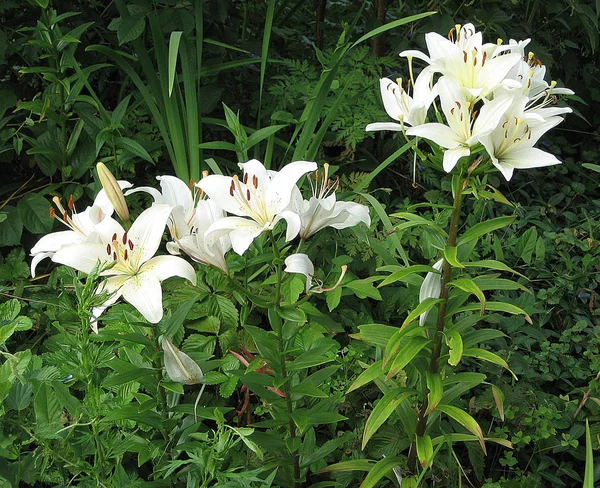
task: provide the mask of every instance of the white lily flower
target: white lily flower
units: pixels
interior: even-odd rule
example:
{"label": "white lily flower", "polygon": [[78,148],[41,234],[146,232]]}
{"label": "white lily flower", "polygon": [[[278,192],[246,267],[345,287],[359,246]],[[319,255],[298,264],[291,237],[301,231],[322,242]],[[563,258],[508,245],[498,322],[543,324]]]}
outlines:
{"label": "white lily flower", "polygon": [[409,96],[402,86],[402,80],[399,79],[395,82],[387,78],[380,79],[380,89],[385,110],[390,117],[400,122],[400,124],[391,122],[377,123],[372,123],[366,126],[366,131],[386,130],[403,131],[404,125],[415,126],[425,123],[427,112],[433,101],[437,96],[437,90],[436,86],[430,87],[434,72],[430,69],[425,68],[416,79],[413,92],[413,97]]}
{"label": "white lily flower", "polygon": [[163,336],[162,343],[164,354],[164,363],[167,374],[171,381],[188,385],[198,384],[204,382],[204,376],[200,367],[186,354],[181,351],[165,336]]}
{"label": "white lily flower", "polygon": [[192,231],[187,235],[176,241],[176,243],[168,243],[167,248],[171,254],[178,254],[180,249],[194,261],[220,268],[224,273],[228,273],[228,269],[224,254],[232,248],[230,237],[226,235],[209,239],[205,237],[206,232],[212,224],[225,217],[225,213],[216,203],[211,200],[200,200],[197,205],[194,217],[191,223]]}
{"label": "white lily flower", "polygon": [[479,143],[479,138],[495,129],[503,115],[512,103],[512,98],[507,96],[497,98],[484,104],[477,114],[474,110],[473,102],[467,99],[464,91],[449,78],[443,77],[438,81],[438,87],[442,108],[448,125],[437,123],[429,123],[407,129],[407,135],[418,136],[431,140],[445,149],[443,161],[443,167],[446,172],[450,172],[456,165],[459,159],[470,154],[470,148]]}
{"label": "white lily flower", "polygon": [[506,53],[507,48],[491,43],[483,44],[481,32],[477,32],[472,24],[461,26],[457,25],[454,30],[456,36],[452,41],[434,32],[426,34],[426,43],[428,48],[429,56],[417,50],[402,51],[399,56],[421,59],[428,63],[434,72],[438,72],[454,81],[458,86],[467,90],[471,101],[486,96],[500,86],[511,87],[519,87],[520,83],[505,77],[511,68],[521,59],[521,55],[517,52]]}
{"label": "white lily flower", "polygon": [[[425,277],[421,286],[419,296],[419,303],[423,302],[426,298],[439,298],[441,293],[442,277],[440,273],[444,264],[444,260],[442,259],[434,263],[433,267],[437,272],[428,272]],[[421,327],[423,326],[431,309],[421,314],[419,321]]]}
{"label": "white lily flower", "polygon": [[108,306],[116,302],[121,296],[132,305],[151,323],[158,323],[163,317],[161,281],[176,275],[196,284],[196,276],[193,267],[183,259],[175,256],[154,256],[160,244],[171,209],[168,205],[159,204],[153,206],[141,213],[127,233],[115,219],[110,219],[98,234],[99,242],[83,242],[62,248],[53,255],[54,261],[88,273],[99,263],[113,266],[102,272],[101,276],[109,276],[99,287],[98,291],[112,294],[111,298],[95,311],[94,315],[99,315]]}
{"label": "white lily flower", "polygon": [[152,187],[140,187],[129,190],[125,192],[125,196],[138,192],[142,192],[149,193],[153,198],[155,204],[167,204],[173,209],[167,225],[171,236],[174,241],[190,234],[192,221],[195,215],[195,197],[187,184],[178,178],[173,176],[165,175],[155,177],[159,180],[162,192]]}
{"label": "white lily flower", "polygon": [[207,231],[206,237],[213,239],[224,234],[228,234],[235,252],[241,255],[248,249],[254,239],[264,231],[272,230],[280,219],[287,221],[286,241],[293,239],[300,230],[300,217],[294,212],[285,210],[290,202],[293,189],[298,181],[304,174],[317,169],[316,163],[303,161],[293,162],[285,166],[279,171],[268,171],[259,160],[252,160],[238,165],[243,169],[242,182],[237,176],[229,177],[218,175],[211,175],[204,178],[196,185],[202,190],[220,207],[237,217],[226,217],[213,223]]}
{"label": "white lily flower", "polygon": [[559,160],[553,155],[533,147],[542,135],[563,121],[561,117],[552,116],[545,119],[538,114],[525,112],[525,108],[529,98],[521,97],[514,102],[510,109],[506,112],[497,128],[490,133],[480,136],[479,140],[490,156],[492,162],[500,171],[508,182],[511,178],[515,168],[523,169],[560,164]]}
{"label": "white lily flower", "polygon": [[325,163],[323,173],[315,172],[314,182],[309,173],[308,177],[312,188],[312,197],[308,200],[304,200],[300,191],[296,186],[292,190],[292,197],[289,209],[298,214],[301,220],[301,225],[299,235],[304,240],[325,227],[330,227],[341,229],[354,226],[361,222],[369,226],[371,221],[368,206],[351,202],[336,201],[335,191],[339,185],[338,181],[332,183],[328,176],[329,165]]}
{"label": "white lily flower", "polygon": [[[287,257],[284,262],[285,266],[284,271],[288,273],[294,273],[306,275],[306,280],[305,293],[321,293],[333,290],[339,286],[347,270],[347,266],[342,266],[342,271],[340,276],[335,285],[329,288],[324,288],[323,283],[316,279],[314,266],[308,255],[301,253],[297,253]],[[315,285],[312,284],[314,280]]]}
{"label": "white lily flower", "polygon": [[[113,214],[114,209],[105,190],[101,189],[94,201],[92,206],[86,208],[83,212],[76,213],[72,197],[69,202],[67,211],[62,205],[58,196],[53,199],[60,215],[51,210],[51,215],[72,230],[61,231],[48,234],[42,237],[31,250],[32,261],[31,266],[31,275],[35,278],[35,270],[37,265],[42,259],[53,256],[55,252],[65,246],[95,239],[97,229],[101,230],[102,224]],[[133,185],[121,179],[118,183],[121,189],[128,188]]]}

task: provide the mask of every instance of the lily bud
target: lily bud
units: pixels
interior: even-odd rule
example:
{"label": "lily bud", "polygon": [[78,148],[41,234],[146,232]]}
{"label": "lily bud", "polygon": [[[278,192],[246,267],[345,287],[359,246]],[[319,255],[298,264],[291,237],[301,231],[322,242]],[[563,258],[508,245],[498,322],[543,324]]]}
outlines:
{"label": "lily bud", "polygon": [[202,383],[204,382],[203,374],[199,366],[186,354],[180,351],[167,337],[163,337],[162,343],[164,354],[164,362],[168,377],[174,382],[190,385]]}
{"label": "lily bud", "polygon": [[122,190],[114,176],[104,164],[100,162],[96,167],[100,181],[111,203],[120,219],[125,222],[129,221],[129,211]]}

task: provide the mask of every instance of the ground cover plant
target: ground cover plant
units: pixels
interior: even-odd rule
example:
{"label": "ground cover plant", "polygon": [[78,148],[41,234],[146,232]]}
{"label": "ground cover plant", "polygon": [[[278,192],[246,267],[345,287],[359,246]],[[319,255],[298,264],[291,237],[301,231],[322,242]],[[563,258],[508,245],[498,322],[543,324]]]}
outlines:
{"label": "ground cover plant", "polygon": [[600,269],[600,167],[596,158],[598,6],[587,1],[506,2],[307,2],[151,1],[79,2],[31,0],[0,5],[0,159],[5,170],[0,211],[0,481],[2,486],[459,487],[593,487],[600,474],[594,455],[598,448],[600,402],[597,288]]}

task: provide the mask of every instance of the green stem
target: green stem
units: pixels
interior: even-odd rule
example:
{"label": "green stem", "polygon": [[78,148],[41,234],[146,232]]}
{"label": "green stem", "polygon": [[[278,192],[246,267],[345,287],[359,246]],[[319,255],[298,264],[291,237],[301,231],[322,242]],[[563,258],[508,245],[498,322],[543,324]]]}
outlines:
{"label": "green stem", "polygon": [[[273,329],[277,336],[282,380],[281,388],[285,396],[288,421],[288,430],[289,436],[292,440],[292,446],[296,447],[295,438],[296,440],[296,428],[292,417],[293,409],[293,404],[291,398],[285,356],[285,342],[283,338],[283,334],[282,327],[277,327],[278,330]],[[273,234],[269,230],[268,234],[273,248],[274,260],[276,268],[276,278],[275,301],[274,305],[277,312],[280,307],[281,299],[282,269],[282,259]],[[294,486],[300,487],[300,462],[298,448],[292,453],[293,461]]]}
{"label": "green stem", "polygon": [[[429,373],[434,374],[438,372],[439,366],[439,359],[441,354],[443,334],[445,324],[447,304],[449,294],[448,285],[452,278],[452,274],[453,266],[445,259],[442,277],[442,284],[440,297],[443,301],[439,303],[436,327],[433,339],[433,347],[430,359],[429,369]],[[452,215],[449,227],[447,248],[456,246],[462,203],[462,193],[467,179],[460,174],[456,179],[456,185],[454,188],[454,199]],[[419,410],[417,418],[416,435],[419,437],[424,437],[426,431],[428,415],[426,413],[428,406],[427,394],[425,392],[423,403]],[[416,442],[412,442],[408,460],[408,467],[411,472],[416,473]]]}

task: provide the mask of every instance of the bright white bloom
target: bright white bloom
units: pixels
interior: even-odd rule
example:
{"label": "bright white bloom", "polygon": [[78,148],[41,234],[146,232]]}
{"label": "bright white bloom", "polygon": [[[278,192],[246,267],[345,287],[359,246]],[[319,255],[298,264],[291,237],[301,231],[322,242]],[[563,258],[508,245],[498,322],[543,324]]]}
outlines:
{"label": "bright white bloom", "polygon": [[412,98],[402,86],[402,80],[398,78],[397,83],[387,78],[380,79],[380,89],[385,110],[390,117],[400,122],[399,124],[391,122],[375,123],[371,123],[366,127],[365,131],[387,130],[402,131],[405,124],[411,126],[416,126],[424,123],[427,116],[427,112],[433,101],[437,96],[437,87],[430,88],[433,74],[433,71],[429,69],[424,69],[416,79]]}
{"label": "bright white bloom", "polygon": [[165,335],[162,340],[162,344],[164,353],[164,363],[167,374],[171,381],[188,385],[203,383],[204,379],[203,373],[200,367],[186,354],[180,351]]}
{"label": "bright white bloom", "polygon": [[368,206],[351,202],[336,202],[335,190],[339,185],[339,181],[333,182],[328,178],[328,171],[329,165],[325,163],[323,173],[315,172],[314,182],[309,173],[308,177],[312,188],[312,197],[308,200],[304,200],[300,191],[296,186],[292,190],[292,199],[288,209],[293,211],[299,215],[301,220],[300,236],[304,240],[325,227],[331,227],[341,229],[354,226],[361,222],[369,226],[371,221]]}
{"label": "bright white bloom", "polygon": [[[444,264],[444,260],[442,258],[432,266],[438,272],[428,272],[425,277],[421,286],[419,296],[419,303],[423,302],[426,298],[439,298],[441,293],[442,277],[440,273]],[[421,327],[424,325],[427,317],[431,309],[421,314],[419,321]]]}
{"label": "bright white bloom", "polygon": [[212,224],[205,237],[214,239],[213,232],[218,236],[228,234],[235,252],[241,255],[248,249],[254,239],[264,231],[272,230],[280,219],[287,221],[286,242],[292,239],[300,232],[301,219],[296,213],[286,210],[297,182],[304,174],[317,169],[316,163],[303,161],[293,162],[285,166],[279,171],[268,171],[259,160],[253,160],[238,164],[243,171],[243,177],[241,181],[237,176],[229,177],[218,175],[211,175],[202,179],[196,186],[203,190],[220,208],[236,216],[223,218]]}
{"label": "bright white bloom", "polygon": [[[79,213],[75,212],[74,203],[71,196],[68,206],[68,212],[63,206],[57,196],[53,200],[60,214],[59,216],[52,210],[51,215],[72,230],[55,232],[42,237],[31,250],[32,261],[31,266],[31,275],[35,278],[35,268],[42,259],[53,256],[55,252],[64,246],[96,239],[96,232],[101,230],[103,223],[114,213],[114,208],[110,202],[105,190],[103,188],[97,195],[92,206]],[[121,189],[128,188],[133,185],[126,181],[117,181]]]}
{"label": "bright white bloom", "polygon": [[167,225],[171,236],[174,242],[189,234],[191,230],[191,224],[195,214],[195,198],[189,186],[177,177],[166,175],[155,177],[159,180],[162,192],[152,187],[139,187],[125,192],[125,196],[138,192],[142,192],[149,193],[153,198],[155,204],[167,204],[173,209]]}
{"label": "bright white bloom", "polygon": [[142,212],[127,233],[115,219],[109,219],[98,235],[98,242],[83,242],[62,248],[53,255],[54,261],[88,273],[99,263],[113,266],[100,274],[110,277],[99,285],[99,292],[106,292],[113,295],[94,315],[99,315],[108,306],[116,302],[121,296],[132,305],[151,323],[159,322],[163,315],[161,281],[173,276],[180,276],[195,284],[196,276],[193,268],[187,261],[175,256],[154,256],[160,244],[171,209],[168,205],[158,204]]}
{"label": "bright white bloom", "polygon": [[480,136],[479,140],[490,156],[492,162],[502,173],[506,180],[510,180],[515,168],[523,169],[560,164],[559,160],[553,155],[533,147],[543,134],[560,123],[563,118],[554,116],[544,119],[539,114],[525,112],[525,107],[528,102],[527,97],[519,97],[504,115],[498,127],[490,133]]}
{"label": "bright white bloom", "polygon": [[[306,284],[305,289],[306,293],[321,293],[333,290],[339,286],[347,270],[347,266],[342,266],[342,271],[340,276],[335,285],[329,288],[324,288],[323,283],[316,279],[314,266],[308,255],[301,253],[297,253],[287,257],[285,260],[285,267],[284,271],[288,273],[294,273],[306,275]],[[312,284],[314,280],[315,285]]]}
{"label": "bright white bloom", "polygon": [[511,69],[522,57],[518,52],[505,53],[508,48],[491,43],[483,44],[481,32],[476,32],[472,24],[455,27],[456,39],[450,40],[434,32],[426,34],[426,43],[428,48],[429,56],[419,51],[411,50],[400,53],[401,56],[420,59],[428,63],[431,69],[451,79],[460,87],[466,89],[470,101],[486,96],[500,86],[509,87],[519,87],[520,83],[505,77]]}
{"label": "bright white bloom", "polygon": [[200,200],[197,205],[193,220],[190,222],[192,231],[187,235],[178,240],[176,243],[177,248],[173,247],[170,250],[168,242],[167,247],[172,254],[178,254],[179,249],[195,261],[221,269],[223,272],[228,273],[228,268],[225,259],[226,252],[232,248],[231,241],[228,235],[213,235],[208,240],[205,236],[206,232],[212,224],[225,217],[225,212],[211,200]]}
{"label": "bright white bloom", "polygon": [[438,87],[442,108],[448,125],[437,123],[429,123],[407,129],[407,135],[419,136],[431,140],[445,149],[443,161],[443,167],[446,172],[450,172],[455,166],[460,158],[471,154],[470,148],[478,144],[481,136],[489,133],[497,127],[500,120],[511,104],[513,98],[506,96],[497,98],[483,105],[477,114],[474,110],[473,103],[467,99],[465,92],[450,79],[443,76],[438,83]]}

